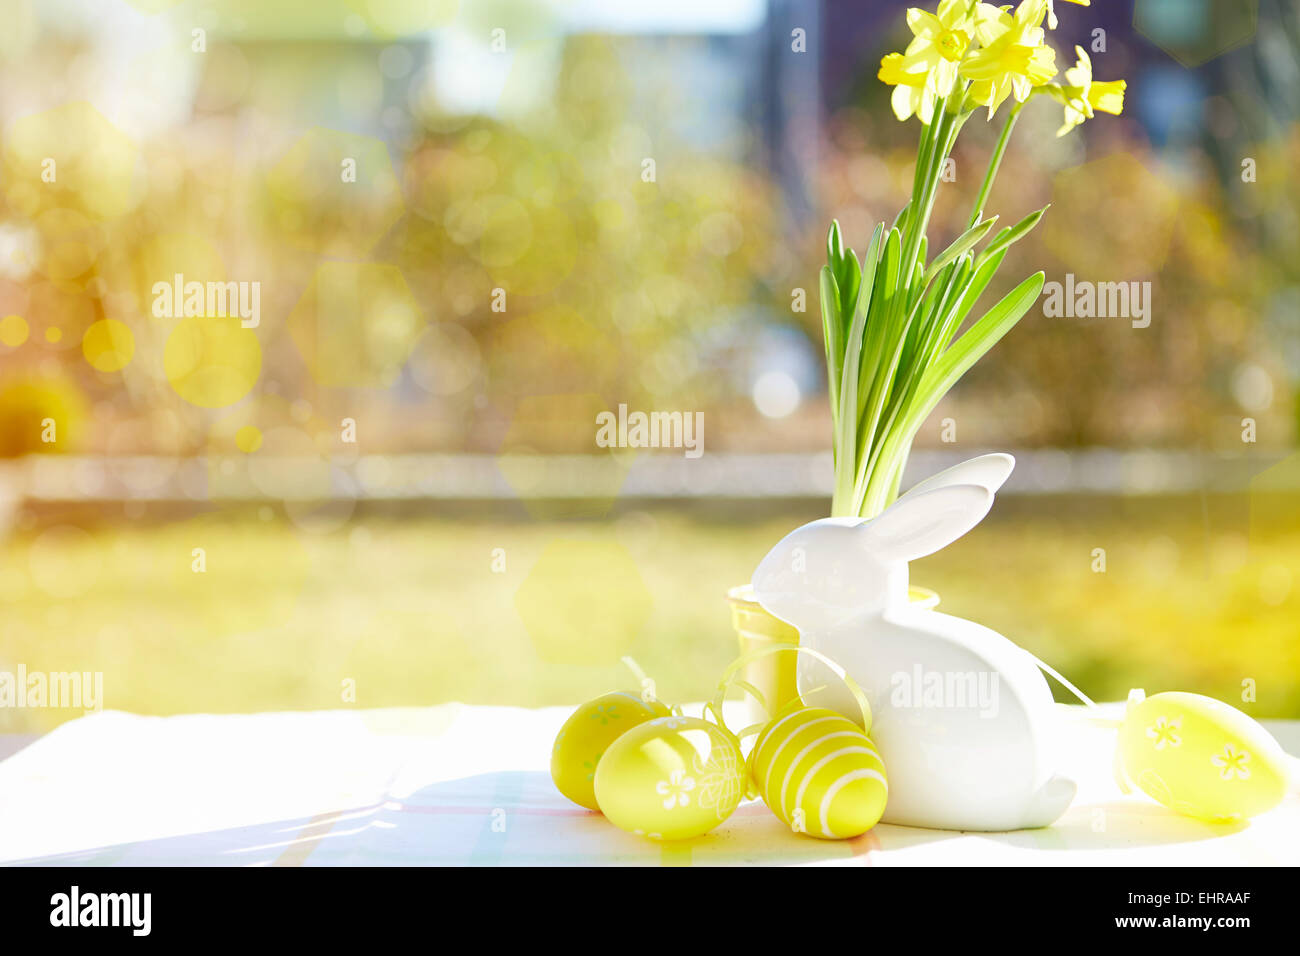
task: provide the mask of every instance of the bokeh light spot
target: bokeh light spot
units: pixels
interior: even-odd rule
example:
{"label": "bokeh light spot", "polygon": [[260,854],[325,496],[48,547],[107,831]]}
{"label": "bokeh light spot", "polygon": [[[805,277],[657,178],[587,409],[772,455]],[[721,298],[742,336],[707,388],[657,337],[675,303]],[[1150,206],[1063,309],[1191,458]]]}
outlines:
{"label": "bokeh light spot", "polygon": [[98,219],[115,217],[129,210],[134,200],[134,177],[138,154],[135,144],[88,102],[80,101],[17,118],[8,129],[3,156],[5,193],[13,205],[24,215],[35,216],[48,210],[63,209]]}
{"label": "bokeh light spot", "polygon": [[29,326],[24,318],[16,314],[12,314],[0,319],[0,344],[13,348],[23,344],[29,336]]}
{"label": "bokeh light spot", "polygon": [[788,372],[781,370],[769,370],[760,375],[755,382],[752,391],[752,399],[757,410],[765,417],[775,419],[786,418],[798,408],[802,397],[798,384]]}
{"label": "bokeh light spot", "polygon": [[492,269],[513,264],[523,256],[533,240],[533,226],[527,210],[519,201],[506,197],[491,197],[484,200],[480,211],[481,225],[479,256],[481,262]]}
{"label": "bokeh light spot", "polygon": [[250,454],[258,450],[262,446],[263,436],[261,430],[255,426],[247,425],[239,429],[235,437],[236,445],[244,452]]}
{"label": "bokeh light spot", "polygon": [[1256,34],[1258,15],[1258,0],[1135,0],[1133,24],[1136,31],[1188,69],[1195,68],[1250,40]]}
{"label": "bokeh light spot", "polygon": [[[43,374],[37,377],[22,379],[0,386],[0,459],[35,453],[62,453],[77,449],[89,416],[86,401],[77,383],[60,375]],[[52,420],[56,428],[55,441],[45,441],[47,420]]]}
{"label": "bokeh light spot", "polygon": [[83,354],[90,365],[101,372],[117,372],[128,364],[133,356],[135,347],[133,334],[128,326],[120,321],[105,319],[93,323],[87,330],[82,341]]}
{"label": "bokeh light spot", "polygon": [[184,400],[199,407],[214,408],[230,405],[244,397],[254,387],[261,370],[262,354],[257,335],[250,329],[243,328],[239,318],[193,317],[180,321],[168,338],[164,350],[164,371],[173,388]]}
{"label": "bokeh light spot", "polygon": [[424,390],[439,396],[449,396],[462,393],[477,381],[482,373],[482,356],[476,340],[462,327],[453,323],[440,323],[429,326],[420,336],[410,357],[408,367],[412,380]]}

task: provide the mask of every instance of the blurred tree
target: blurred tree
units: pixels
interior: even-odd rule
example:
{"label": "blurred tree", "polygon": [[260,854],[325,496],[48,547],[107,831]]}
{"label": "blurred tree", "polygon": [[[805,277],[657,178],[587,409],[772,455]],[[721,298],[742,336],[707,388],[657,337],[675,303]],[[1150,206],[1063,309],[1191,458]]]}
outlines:
{"label": "blurred tree", "polygon": [[505,417],[524,396],[578,391],[643,408],[701,408],[723,395],[724,384],[701,359],[699,345],[708,330],[733,322],[736,310],[789,305],[789,292],[777,293],[768,280],[780,246],[775,231],[778,198],[763,173],[696,150],[667,122],[656,122],[628,68],[636,46],[614,37],[579,36],[566,41],[553,95],[543,110],[516,122],[426,116],[426,131],[406,163],[407,190],[413,213],[397,230],[389,249],[424,300],[443,304],[444,316],[469,328],[486,356],[487,402]]}

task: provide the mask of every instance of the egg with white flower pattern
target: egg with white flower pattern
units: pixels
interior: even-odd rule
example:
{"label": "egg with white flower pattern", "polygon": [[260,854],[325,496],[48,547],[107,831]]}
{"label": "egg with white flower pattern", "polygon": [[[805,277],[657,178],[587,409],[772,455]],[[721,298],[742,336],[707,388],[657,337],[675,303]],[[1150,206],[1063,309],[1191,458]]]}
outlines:
{"label": "egg with white flower pattern", "polygon": [[1197,694],[1177,692],[1159,693],[1143,699],[1139,690],[1134,692],[1118,734],[1118,761],[1128,781],[1165,806],[1181,814],[1211,822],[1234,822],[1265,812],[1282,801],[1288,785],[1287,757],[1275,739],[1252,718],[1223,702]]}
{"label": "egg with white flower pattern", "polygon": [[675,840],[701,836],[728,819],[746,793],[745,764],[738,739],[724,728],[700,718],[672,716],[647,721],[623,734],[607,749],[595,772],[595,796],[600,809],[610,821],[624,830],[654,839]]}
{"label": "egg with white flower pattern", "polygon": [[872,741],[858,725],[830,709],[805,706],[797,700],[776,716],[759,735],[750,758],[753,781],[768,807],[784,822],[798,832],[824,839],[845,839],[858,836],[872,828],[884,813],[888,792],[885,767]]}
{"label": "egg with white flower pattern", "polygon": [[670,715],[671,711],[666,705],[654,699],[646,700],[632,692],[613,692],[591,700],[581,706],[568,718],[555,740],[551,760],[551,773],[556,786],[564,796],[587,809],[598,810],[594,790],[594,777],[600,759],[609,746],[626,731],[648,720]]}

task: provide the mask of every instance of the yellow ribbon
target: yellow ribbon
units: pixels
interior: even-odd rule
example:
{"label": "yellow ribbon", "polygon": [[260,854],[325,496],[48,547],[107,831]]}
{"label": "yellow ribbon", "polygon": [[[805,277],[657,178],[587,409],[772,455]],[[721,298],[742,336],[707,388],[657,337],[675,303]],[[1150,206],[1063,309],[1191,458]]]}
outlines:
{"label": "yellow ribbon", "polygon": [[869,700],[858,684],[843,668],[830,658],[818,651],[801,645],[772,645],[752,650],[734,659],[724,671],[715,696],[705,707],[706,712],[712,713],[718,725],[729,732],[721,711],[726,692],[734,686],[753,696],[765,715],[765,720],[747,727],[734,735],[739,739],[761,731],[774,716],[762,693],[746,681],[739,678],[739,673],[745,666],[768,655],[787,651],[808,654],[828,667],[843,683],[861,709],[863,731],[869,735],[872,724],[872,716]]}

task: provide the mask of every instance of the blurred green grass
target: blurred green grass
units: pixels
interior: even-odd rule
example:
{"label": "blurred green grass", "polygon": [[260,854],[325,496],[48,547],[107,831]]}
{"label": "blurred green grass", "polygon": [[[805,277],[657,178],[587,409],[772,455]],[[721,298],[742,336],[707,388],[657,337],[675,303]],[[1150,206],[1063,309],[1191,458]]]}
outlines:
{"label": "blurred green grass", "polygon": [[[723,592],[746,579],[769,545],[797,524],[819,515],[812,505],[699,505],[686,509],[629,510],[607,519],[572,521],[484,520],[359,512],[341,529],[325,534],[303,532],[279,515],[246,510],[161,523],[51,525],[15,532],[0,548],[0,670],[103,671],[105,707],[154,714],[426,705],[445,701],[530,706],[571,703],[635,682],[620,657],[631,654],[670,702],[705,698],[737,649]],[[913,581],[939,590],[942,610],[987,623],[1051,663],[1097,699],[1122,699],[1130,687],[1205,692],[1261,717],[1300,717],[1300,524],[1275,521],[1251,537],[1250,502],[1243,496],[1162,498],[1003,498],[982,526],[954,545],[913,565]],[[0,731],[32,733],[79,715],[74,710],[0,709]],[[1106,572],[1094,572],[1097,548],[1105,549]],[[1243,701],[1243,681],[1253,681],[1257,699]],[[206,571],[191,570],[201,547]],[[350,680],[356,702],[344,698]]]}

